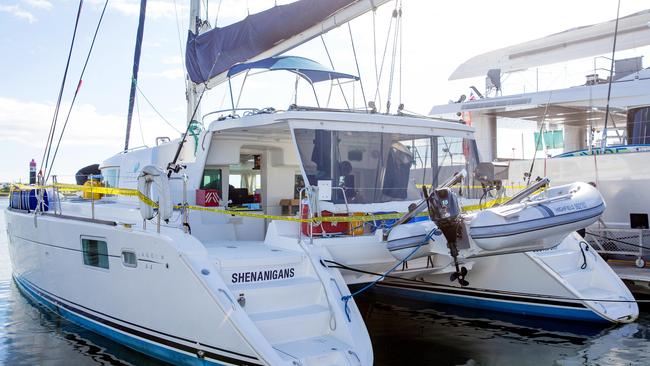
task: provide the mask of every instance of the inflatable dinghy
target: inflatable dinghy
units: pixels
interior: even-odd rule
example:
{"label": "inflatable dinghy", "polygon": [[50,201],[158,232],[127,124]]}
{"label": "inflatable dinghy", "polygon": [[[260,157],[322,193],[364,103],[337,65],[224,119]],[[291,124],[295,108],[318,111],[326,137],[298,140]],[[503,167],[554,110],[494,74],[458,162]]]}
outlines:
{"label": "inflatable dinghy", "polygon": [[[595,222],[605,209],[605,204],[598,190],[591,185],[584,183],[575,183],[547,189],[541,193],[530,194],[549,181],[545,180],[521,195],[512,199],[511,203],[474,213],[453,215],[459,219],[451,217],[446,219],[435,218],[431,221],[404,223],[399,223],[386,233],[387,250],[398,260],[413,259],[435,253],[441,254],[441,243],[460,241],[458,247],[460,257],[468,257],[503,254],[514,252],[548,249],[557,245],[570,233],[586,227]],[[448,226],[451,231],[443,236],[438,228],[444,230]],[[404,219],[413,216],[418,209],[408,214]],[[434,233],[425,244],[428,233]],[[449,198],[455,200],[453,193]]]}
{"label": "inflatable dinghy", "polygon": [[565,236],[572,232],[586,227],[595,222],[605,209],[605,204],[602,197],[596,188],[588,184],[580,182],[548,189],[541,193],[533,195],[518,203],[492,208],[476,213],[469,223],[469,235],[479,248],[489,251],[498,251],[534,245],[550,246],[558,244]]}

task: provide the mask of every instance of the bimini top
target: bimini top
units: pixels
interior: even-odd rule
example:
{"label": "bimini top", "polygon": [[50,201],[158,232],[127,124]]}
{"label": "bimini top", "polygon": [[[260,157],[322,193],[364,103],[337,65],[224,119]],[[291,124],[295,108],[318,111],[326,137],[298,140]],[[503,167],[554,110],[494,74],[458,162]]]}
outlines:
{"label": "bimini top", "polygon": [[313,83],[335,79],[350,79],[359,80],[359,77],[353,75],[337,72],[328,68],[317,62],[303,57],[293,56],[280,56],[276,57],[272,57],[253,62],[239,64],[232,67],[228,70],[227,77],[229,78],[237,74],[251,69],[280,70],[290,71],[304,78]]}

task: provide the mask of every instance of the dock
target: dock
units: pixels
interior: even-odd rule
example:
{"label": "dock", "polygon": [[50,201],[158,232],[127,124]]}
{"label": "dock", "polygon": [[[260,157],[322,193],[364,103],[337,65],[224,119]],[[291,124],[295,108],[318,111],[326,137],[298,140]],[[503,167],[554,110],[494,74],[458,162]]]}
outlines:
{"label": "dock", "polygon": [[650,296],[650,268],[640,268],[635,265],[634,261],[629,261],[611,260],[607,262],[611,267],[629,288],[632,293],[636,296],[638,295],[645,296]]}

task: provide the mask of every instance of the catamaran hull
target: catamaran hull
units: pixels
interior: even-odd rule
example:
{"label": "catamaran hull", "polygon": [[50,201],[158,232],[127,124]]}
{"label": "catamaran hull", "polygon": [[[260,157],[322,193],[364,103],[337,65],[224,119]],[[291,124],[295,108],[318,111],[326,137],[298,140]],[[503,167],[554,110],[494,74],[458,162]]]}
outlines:
{"label": "catamaran hull", "polygon": [[122,325],[109,317],[98,316],[91,310],[70,302],[44,290],[21,277],[13,276],[17,286],[24,295],[50,311],[82,327],[135,350],[161,360],[177,365],[224,365],[237,364],[258,365],[258,363],[249,363],[234,359],[228,359],[218,355],[204,352],[204,358],[197,357],[198,349],[170,340],[173,336],[166,334],[167,338],[162,338],[154,333]]}
{"label": "catamaran hull", "polygon": [[[311,366],[372,364],[372,346],[359,310],[352,301],[345,303],[341,298],[349,293],[337,271],[315,264],[322,255],[313,248],[297,251],[293,240],[278,241],[272,248],[263,242],[224,242],[218,245],[207,245],[182,230],[163,228],[159,234],[155,227],[145,230],[131,225],[74,216],[28,213],[7,208],[5,212],[14,280],[25,295],[57,314],[81,326],[152,357],[177,365],[300,365]],[[107,217],[103,209],[98,211],[98,217]],[[106,252],[99,255],[94,245]],[[66,213],[75,209],[68,205]]]}
{"label": "catamaran hull", "polygon": [[[138,235],[126,229],[108,225],[43,216],[38,218],[35,225],[34,215],[5,210],[8,226],[9,246],[15,281],[22,293],[57,314],[83,327],[150,356],[173,364],[188,365],[229,365],[233,364],[254,365],[264,364],[228,320],[228,315],[215,304],[169,244],[170,238],[144,234]],[[80,238],[101,238],[109,243],[109,270],[84,265]],[[121,249],[134,248],[137,242],[138,266],[133,268],[123,266],[120,252],[112,252],[113,248]]]}
{"label": "catamaran hull", "polygon": [[594,322],[609,323],[609,321],[598,315],[583,305],[569,302],[555,301],[529,297],[518,297],[468,289],[451,289],[445,286],[423,285],[398,281],[384,281],[380,286],[381,292],[401,297],[406,297],[434,303],[453,305],[482,310],[548,318]]}
{"label": "catamaran hull", "polygon": [[[423,300],[487,310],[551,318],[597,322],[628,323],[638,318],[638,307],[631,293],[618,277],[594,250],[576,234],[571,234],[564,239],[561,244],[552,249],[470,259],[474,262],[466,277],[471,285],[464,287],[450,281],[449,273],[426,274],[416,277],[418,283],[409,277],[402,280],[387,280],[380,284],[382,291]],[[400,276],[399,270],[395,275]]]}

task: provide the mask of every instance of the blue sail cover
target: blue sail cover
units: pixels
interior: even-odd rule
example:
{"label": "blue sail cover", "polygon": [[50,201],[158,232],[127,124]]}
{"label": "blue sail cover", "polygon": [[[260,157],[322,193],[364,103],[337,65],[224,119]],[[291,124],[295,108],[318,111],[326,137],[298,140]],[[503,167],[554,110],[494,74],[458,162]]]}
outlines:
{"label": "blue sail cover", "polygon": [[315,61],[303,57],[293,56],[279,56],[269,58],[254,62],[238,64],[230,68],[227,75],[229,78],[241,72],[252,69],[283,70],[289,71],[297,74],[313,83],[335,79],[350,79],[359,80],[358,76],[337,72],[332,70]]}
{"label": "blue sail cover", "polygon": [[186,66],[190,79],[195,83],[203,83],[224,72],[234,65],[252,58],[271,48],[280,42],[295,36],[330,17],[330,16],[358,0],[300,0],[293,3],[275,6],[259,13],[247,16],[244,20],[221,28],[215,28],[199,35],[189,32],[186,49]]}

